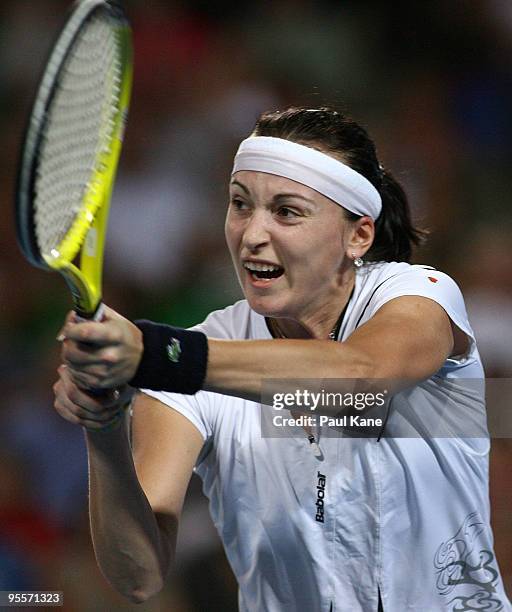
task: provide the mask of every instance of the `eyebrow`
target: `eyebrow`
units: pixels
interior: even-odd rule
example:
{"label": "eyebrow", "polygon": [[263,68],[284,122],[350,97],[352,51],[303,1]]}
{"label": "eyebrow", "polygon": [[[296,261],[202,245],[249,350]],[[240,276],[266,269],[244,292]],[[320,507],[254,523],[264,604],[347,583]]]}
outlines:
{"label": "eyebrow", "polygon": [[238,180],[235,179],[231,181],[231,185],[236,185],[242,188],[242,189],[245,193],[249,195],[249,189],[243,184],[238,181]]}
{"label": "eyebrow", "polygon": [[[283,192],[275,195],[272,199],[275,202],[282,200],[293,198],[301,199],[307,203],[314,205],[317,204],[311,199],[294,192]],[[231,181],[231,185],[236,185],[240,187],[247,195],[250,195],[250,190],[242,183],[235,179],[236,180]]]}

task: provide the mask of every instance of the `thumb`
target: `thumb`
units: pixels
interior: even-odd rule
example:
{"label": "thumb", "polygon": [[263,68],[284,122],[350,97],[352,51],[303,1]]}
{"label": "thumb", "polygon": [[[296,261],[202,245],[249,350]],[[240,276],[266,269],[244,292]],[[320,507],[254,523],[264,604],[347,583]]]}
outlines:
{"label": "thumb", "polygon": [[103,315],[102,322],[116,322],[121,324],[125,323],[130,320],[127,319],[115,310],[105,305],[103,306],[104,310]]}
{"label": "thumb", "polygon": [[72,310],[67,313],[65,320],[63,325],[56,336],[56,340],[59,342],[63,342],[66,338],[66,334],[65,329],[70,325],[77,322],[76,312]]}

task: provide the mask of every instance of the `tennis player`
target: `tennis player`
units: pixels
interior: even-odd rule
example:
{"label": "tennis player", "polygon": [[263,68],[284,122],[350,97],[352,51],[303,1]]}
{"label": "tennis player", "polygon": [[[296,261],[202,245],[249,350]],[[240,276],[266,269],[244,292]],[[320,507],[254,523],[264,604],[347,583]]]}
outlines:
{"label": "tennis player", "polygon": [[[201,476],[212,516],[239,584],[239,610],[254,612],[325,612],[510,610],[493,550],[488,493],[488,439],[481,388],[469,389],[464,380],[482,381],[484,374],[460,290],[448,276],[432,268],[407,263],[421,234],[411,223],[406,194],[379,162],[373,142],[363,128],[332,108],[291,109],[263,114],[235,156],[225,234],[245,299],[209,316],[191,331],[141,320],[133,323],[107,308],[104,322],[75,322],[72,313],[66,321],[55,408],[64,418],[85,428],[89,458],[91,531],[99,566],[116,589],[134,601],[143,601],[160,590],[174,561],[177,532],[184,497],[193,468]],[[393,397],[378,435],[357,436],[325,426],[306,426],[298,436],[282,438],[262,436],[262,423],[273,408],[261,404],[262,387],[268,379],[384,379],[408,382]],[[143,389],[134,399],[130,445],[127,411],[123,411],[126,385]],[[80,389],[115,389],[99,396]],[[478,435],[462,429],[467,419]]]}

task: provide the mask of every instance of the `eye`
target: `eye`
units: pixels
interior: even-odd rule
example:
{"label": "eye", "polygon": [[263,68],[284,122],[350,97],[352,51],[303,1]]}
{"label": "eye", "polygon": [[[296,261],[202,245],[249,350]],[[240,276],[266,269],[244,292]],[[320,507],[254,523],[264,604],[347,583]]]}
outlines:
{"label": "eye", "polygon": [[289,207],[285,206],[281,206],[277,211],[277,215],[281,217],[290,219],[295,218],[300,216],[300,214],[295,210]]}
{"label": "eye", "polygon": [[235,197],[231,199],[231,206],[237,211],[244,211],[248,209],[248,204],[242,200],[236,197]]}

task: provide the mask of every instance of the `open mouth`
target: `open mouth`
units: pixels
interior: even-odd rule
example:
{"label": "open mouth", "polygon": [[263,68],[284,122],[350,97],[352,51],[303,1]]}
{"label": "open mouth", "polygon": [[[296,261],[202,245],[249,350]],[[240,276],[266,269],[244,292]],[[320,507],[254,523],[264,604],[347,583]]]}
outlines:
{"label": "open mouth", "polygon": [[250,273],[251,277],[255,280],[268,280],[277,278],[281,276],[284,272],[284,268],[280,266],[276,265],[268,264],[263,264],[251,262],[245,262],[243,265],[246,270]]}

